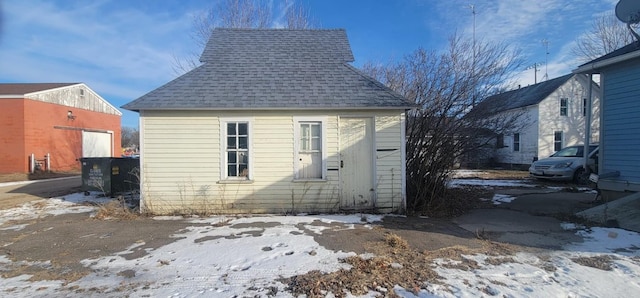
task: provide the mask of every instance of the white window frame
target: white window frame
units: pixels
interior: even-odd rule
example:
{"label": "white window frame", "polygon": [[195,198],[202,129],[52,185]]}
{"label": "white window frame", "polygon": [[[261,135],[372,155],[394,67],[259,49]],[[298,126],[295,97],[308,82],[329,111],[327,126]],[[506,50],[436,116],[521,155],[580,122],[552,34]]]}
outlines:
{"label": "white window frame", "polygon": [[[253,147],[252,145],[254,136],[252,127],[253,125],[253,118],[245,117],[234,117],[232,118],[220,118],[220,181],[252,181],[254,176],[253,169]],[[228,173],[227,148],[227,123],[247,123],[247,134],[248,138],[247,142],[248,162],[248,176],[229,176]]]}
{"label": "white window frame", "polygon": [[[513,142],[512,147],[514,152],[518,152],[520,151],[521,143],[521,137],[520,133],[514,133],[513,138]],[[516,135],[517,137],[517,142],[516,139]],[[516,149],[516,145],[517,143],[517,147]]]}
{"label": "white window frame", "polygon": [[[554,152],[556,152],[564,148],[564,132],[562,131],[554,131]],[[556,134],[559,133],[560,133],[560,141],[557,141],[556,138]],[[556,148],[556,144],[559,143],[560,143],[560,147],[557,151]]]}
{"label": "white window frame", "polygon": [[[560,101],[560,116],[568,116],[569,112],[569,99],[567,98],[561,98]],[[564,115],[563,113],[564,110]],[[564,102],[564,106],[563,104]]]}
{"label": "white window frame", "polygon": [[[294,181],[326,181],[327,177],[327,130],[326,126],[327,120],[326,116],[319,117],[305,116],[293,116],[294,128],[294,169],[293,167]],[[321,126],[321,156],[322,162],[321,169],[321,178],[302,178],[298,177],[300,168],[301,167],[299,154],[300,150],[300,122],[319,122]]]}

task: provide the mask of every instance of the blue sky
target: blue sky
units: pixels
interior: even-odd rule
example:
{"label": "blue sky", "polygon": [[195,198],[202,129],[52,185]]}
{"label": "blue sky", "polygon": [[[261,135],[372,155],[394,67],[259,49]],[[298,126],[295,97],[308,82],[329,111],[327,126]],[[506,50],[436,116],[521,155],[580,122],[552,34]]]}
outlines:
{"label": "blue sky", "polygon": [[[185,57],[196,47],[190,37],[193,16],[203,12],[214,4],[215,0],[154,1],[150,0],[100,0],[96,1],[66,0],[1,0],[2,18],[0,37],[0,82],[84,82],[109,102],[118,107],[160,86],[176,77],[173,67],[175,57]],[[618,0],[538,0],[534,1],[508,0],[475,1],[469,0],[397,0],[393,1],[353,0],[302,0],[312,17],[321,28],[345,28],[356,60],[353,65],[359,66],[366,62],[384,62],[401,58],[420,47],[437,50],[444,48],[448,36],[455,32],[471,35],[473,26],[473,16],[469,7],[473,3],[476,13],[476,36],[485,40],[506,42],[512,46],[521,49],[528,64],[543,63],[548,57],[548,77],[552,78],[566,74],[580,64],[571,54],[571,48],[578,37],[588,31],[594,18],[613,11]],[[138,126],[138,113],[123,110],[123,126]],[[518,76],[518,85],[534,84],[534,70],[524,70]],[[272,0],[275,17],[283,2]],[[548,40],[549,56],[545,55],[545,48],[541,40]],[[539,82],[546,70],[543,65],[537,76]]]}

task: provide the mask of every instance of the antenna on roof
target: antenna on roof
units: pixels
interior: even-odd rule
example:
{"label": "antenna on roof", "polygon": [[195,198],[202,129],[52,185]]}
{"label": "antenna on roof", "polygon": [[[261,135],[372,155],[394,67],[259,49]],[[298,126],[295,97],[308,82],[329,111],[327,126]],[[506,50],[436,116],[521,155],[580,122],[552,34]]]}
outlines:
{"label": "antenna on roof", "polygon": [[543,77],[543,80],[548,80],[548,61],[549,49],[548,51],[549,42],[547,39],[543,39],[541,42],[545,47],[545,73]]}
{"label": "antenna on roof", "polygon": [[632,29],[631,24],[635,24],[640,23],[640,1],[634,0],[620,0],[616,6],[615,11],[616,17],[621,21],[626,24],[631,33],[636,39],[636,43],[640,43],[640,36]]}

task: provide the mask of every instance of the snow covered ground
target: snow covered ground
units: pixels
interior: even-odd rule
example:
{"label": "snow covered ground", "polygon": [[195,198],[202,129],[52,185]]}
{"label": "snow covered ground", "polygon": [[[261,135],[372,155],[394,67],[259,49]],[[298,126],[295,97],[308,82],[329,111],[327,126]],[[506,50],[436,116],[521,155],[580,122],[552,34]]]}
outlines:
{"label": "snow covered ground", "polygon": [[[149,249],[144,257],[133,259],[122,257],[144,243],[131,243],[129,249],[113,255],[97,259],[86,259],[81,263],[93,269],[93,273],[67,285],[57,280],[31,282],[28,275],[0,279],[0,296],[39,297],[79,297],[88,295],[68,290],[75,288],[101,288],[100,296],[120,297],[125,293],[133,297],[265,297],[273,294],[277,297],[292,297],[277,279],[317,270],[330,273],[346,266],[338,260],[355,253],[329,251],[315,242],[312,236],[300,233],[299,224],[317,233],[323,233],[324,227],[310,224],[317,220],[327,223],[338,222],[350,226],[363,223],[360,215],[275,216],[235,217],[218,216],[190,219],[179,217],[156,217],[157,221],[176,220],[189,220],[195,225],[176,235],[176,241],[156,249]],[[640,297],[640,235],[634,232],[610,228],[587,228],[564,222],[562,227],[573,231],[585,241],[573,243],[545,257],[524,253],[498,259],[484,255],[470,255],[465,257],[477,263],[477,267],[465,270],[455,266],[457,261],[439,259],[434,262],[434,268],[443,278],[444,285],[432,284],[418,293],[398,287],[393,290],[402,297],[480,297],[484,296],[513,297]],[[27,219],[73,212],[91,212],[96,208],[76,204],[87,199],[82,193],[63,197],[32,202],[17,208],[0,211],[0,229],[21,229],[25,226],[6,224],[13,219]],[[251,225],[259,222],[278,223],[262,227],[263,231],[258,235],[247,233],[255,230]],[[0,273],[12,262],[0,251]],[[365,215],[367,222],[372,223],[385,219],[377,215]],[[509,203],[510,197],[499,197],[492,200],[497,203]],[[89,197],[93,200],[104,202],[105,198]],[[384,294],[371,292],[366,296],[371,297]],[[604,264],[595,269],[591,263]],[[238,225],[247,226],[239,229]]]}

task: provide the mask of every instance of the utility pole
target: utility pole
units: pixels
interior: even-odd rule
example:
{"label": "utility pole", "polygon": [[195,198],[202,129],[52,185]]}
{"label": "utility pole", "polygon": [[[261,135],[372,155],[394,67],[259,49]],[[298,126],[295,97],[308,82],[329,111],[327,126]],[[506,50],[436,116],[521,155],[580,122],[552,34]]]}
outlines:
{"label": "utility pole", "polygon": [[534,64],[526,68],[527,70],[530,69],[534,69],[534,84],[537,84],[537,72],[539,71],[538,67],[540,66],[540,63],[534,63]]}
{"label": "utility pole", "polygon": [[471,9],[473,20],[472,43],[472,74],[471,72],[472,78],[473,89],[472,92],[472,107],[475,107],[476,103],[476,84],[477,86],[476,77],[475,65],[476,63],[476,14],[475,5],[473,4],[469,4],[468,8]]}

